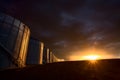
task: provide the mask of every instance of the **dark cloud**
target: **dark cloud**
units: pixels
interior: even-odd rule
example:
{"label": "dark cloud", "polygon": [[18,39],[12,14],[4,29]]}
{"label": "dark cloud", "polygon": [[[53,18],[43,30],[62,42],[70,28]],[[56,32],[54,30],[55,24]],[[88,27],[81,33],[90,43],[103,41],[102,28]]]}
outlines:
{"label": "dark cloud", "polygon": [[69,0],[38,0],[36,1],[32,0],[26,1],[28,0],[23,1],[23,0],[18,1],[12,0],[14,1],[7,0],[3,0],[0,4],[2,8],[3,6],[6,10],[6,12],[12,15],[21,20],[31,28],[31,32],[32,36],[44,42],[45,42],[46,46],[51,48],[55,54],[62,58],[67,58],[67,54],[68,55],[73,51],[77,50],[81,50],[87,47],[94,46],[98,47],[99,48],[107,49],[108,51],[112,51],[118,53],[120,38],[119,39],[120,29],[119,24],[120,18],[120,1],[118,0]]}

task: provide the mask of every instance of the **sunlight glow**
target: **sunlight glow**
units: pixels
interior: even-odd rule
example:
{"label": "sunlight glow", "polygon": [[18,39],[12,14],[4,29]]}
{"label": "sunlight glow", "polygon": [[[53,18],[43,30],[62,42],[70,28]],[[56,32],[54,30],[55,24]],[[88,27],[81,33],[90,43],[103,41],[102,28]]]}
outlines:
{"label": "sunlight glow", "polygon": [[83,59],[88,60],[96,60],[100,58],[100,56],[96,55],[90,55],[86,56],[83,56]]}
{"label": "sunlight glow", "polygon": [[113,57],[113,55],[108,54],[108,52],[102,49],[90,48],[86,49],[80,51],[72,52],[70,56],[69,55],[69,60],[92,60],[90,61],[94,60],[93,61],[100,59],[108,59]]}

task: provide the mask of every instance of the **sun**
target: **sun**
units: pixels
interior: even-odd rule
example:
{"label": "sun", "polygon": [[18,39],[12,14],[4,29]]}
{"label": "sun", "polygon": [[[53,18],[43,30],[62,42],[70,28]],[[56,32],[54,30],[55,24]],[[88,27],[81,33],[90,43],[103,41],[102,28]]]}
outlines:
{"label": "sun", "polygon": [[96,61],[101,59],[105,59],[109,57],[107,54],[108,54],[107,51],[100,49],[93,48],[95,49],[91,48],[87,48],[89,49],[85,49],[80,51],[79,50],[71,53],[70,57],[69,55],[69,60],[84,60],[95,61],[96,59]]}
{"label": "sun", "polygon": [[88,56],[83,56],[83,59],[88,60],[97,60],[101,57],[97,55],[86,55]]}

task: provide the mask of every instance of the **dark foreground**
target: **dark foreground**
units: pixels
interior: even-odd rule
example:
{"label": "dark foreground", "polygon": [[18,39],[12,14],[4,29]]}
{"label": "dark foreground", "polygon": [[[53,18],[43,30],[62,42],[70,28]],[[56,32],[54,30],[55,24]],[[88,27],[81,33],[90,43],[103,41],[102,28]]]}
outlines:
{"label": "dark foreground", "polygon": [[12,69],[1,71],[0,72],[0,80],[120,80],[120,59],[111,59],[107,60],[98,60],[97,62],[81,61],[73,61],[67,62],[53,63],[44,65],[40,65],[30,66],[25,68],[19,69]]}

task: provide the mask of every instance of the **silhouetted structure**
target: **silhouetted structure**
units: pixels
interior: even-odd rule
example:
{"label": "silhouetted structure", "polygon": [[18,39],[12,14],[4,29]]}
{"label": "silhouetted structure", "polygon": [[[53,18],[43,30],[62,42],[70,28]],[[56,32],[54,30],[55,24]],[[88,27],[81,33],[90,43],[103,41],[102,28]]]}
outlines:
{"label": "silhouetted structure", "polygon": [[43,64],[49,63],[50,62],[49,57],[50,52],[49,48],[44,47],[44,51],[43,54],[44,52],[43,57]]}
{"label": "silhouetted structure", "polygon": [[[30,34],[30,30],[27,26],[17,19],[15,19],[15,18],[8,15],[0,12],[0,68],[7,68],[22,67],[26,66],[26,63],[30,65],[37,64],[43,64],[57,62],[61,60],[57,58],[52,52],[52,51],[48,50],[50,49],[45,47],[44,46],[43,42],[41,42],[38,40],[31,38],[29,43],[29,40]],[[29,44],[29,48],[28,48],[28,44]],[[27,52],[27,48],[28,50]]]}
{"label": "silhouetted structure", "polygon": [[26,56],[28,43],[30,34],[30,31],[28,27],[20,21],[19,20],[12,17],[8,15],[4,14],[0,12],[0,68],[12,67],[16,67],[16,66],[18,67],[25,66]]}
{"label": "silhouetted structure", "polygon": [[30,40],[28,50],[27,60],[27,64],[42,64],[43,62],[43,50],[44,46],[43,42],[37,41],[39,40],[31,39]]}
{"label": "silhouetted structure", "polygon": [[50,49],[45,47],[43,42],[40,42],[40,41],[33,38],[31,38],[29,43],[28,52],[27,59],[27,63],[25,63],[29,65],[38,64],[43,64],[57,62],[61,60],[57,58],[52,52],[53,51],[48,50]]}

